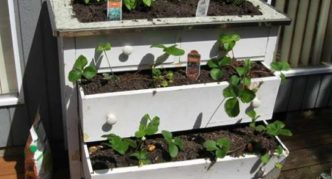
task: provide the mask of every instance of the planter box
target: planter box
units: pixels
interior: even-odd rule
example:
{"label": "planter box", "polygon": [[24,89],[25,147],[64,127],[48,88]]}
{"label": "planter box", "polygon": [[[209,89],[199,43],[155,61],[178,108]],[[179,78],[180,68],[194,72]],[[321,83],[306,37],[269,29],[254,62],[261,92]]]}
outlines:
{"label": "planter box", "polygon": [[[250,104],[241,104],[241,112],[238,117],[234,118],[228,117],[224,110],[224,98],[222,94],[224,88],[228,87],[228,82],[222,82],[218,83],[213,83],[189,85],[163,88],[149,89],[99,94],[89,95],[85,95],[81,87],[79,93],[80,110],[84,137],[85,142],[104,140],[101,135],[111,132],[119,135],[123,137],[128,137],[133,135],[133,131],[137,129],[139,122],[145,113],[153,115],[158,115],[161,119],[160,129],[172,131],[178,131],[217,126],[227,125],[246,122],[251,122],[250,118],[245,115],[245,108]],[[253,79],[253,84],[263,83],[257,93],[257,97],[261,105],[257,107],[257,111],[260,116],[259,120],[266,120],[271,119],[276,98],[280,82],[280,78],[275,76],[256,79]],[[111,114],[116,117],[117,121],[114,125],[108,125],[107,120],[107,114]]]}
{"label": "planter box", "polygon": [[264,166],[260,163],[260,158],[256,155],[245,155],[245,156],[236,158],[228,156],[222,159],[218,159],[216,163],[208,170],[207,169],[211,162],[206,159],[197,159],[193,160],[172,162],[148,165],[140,167],[128,167],[104,170],[93,170],[89,156],[88,150],[86,145],[83,146],[82,159],[86,179],[104,179],[108,178],[117,179],[170,179],[168,178],[176,179],[214,179],[221,178],[244,179],[265,177],[270,179],[277,178],[279,170],[272,174],[269,173],[274,169],[275,162],[283,162],[290,152],[287,149],[277,137],[280,144],[284,147],[284,151],[281,157],[272,157],[268,164]]}

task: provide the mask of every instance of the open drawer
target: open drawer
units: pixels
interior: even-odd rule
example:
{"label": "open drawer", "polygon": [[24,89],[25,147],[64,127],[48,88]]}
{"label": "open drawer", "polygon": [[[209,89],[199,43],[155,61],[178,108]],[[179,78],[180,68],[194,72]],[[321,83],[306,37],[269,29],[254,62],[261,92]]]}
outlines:
{"label": "open drawer", "polygon": [[[79,91],[79,107],[81,116],[84,139],[85,142],[98,141],[103,140],[102,136],[103,134],[112,132],[124,137],[134,136],[133,132],[137,129],[139,123],[142,117],[147,113],[153,116],[159,116],[161,121],[159,128],[170,131],[179,131],[216,126],[229,125],[239,123],[249,122],[252,120],[245,114],[245,110],[250,104],[240,104],[241,112],[236,118],[229,118],[224,109],[224,103],[223,90],[228,86],[228,82],[212,83],[189,85],[171,87],[119,92],[85,95],[81,87]],[[258,78],[252,80],[253,85],[261,85],[256,95],[255,104],[257,113],[261,116],[258,120],[267,120],[271,119],[281,79],[275,75],[270,77]]]}

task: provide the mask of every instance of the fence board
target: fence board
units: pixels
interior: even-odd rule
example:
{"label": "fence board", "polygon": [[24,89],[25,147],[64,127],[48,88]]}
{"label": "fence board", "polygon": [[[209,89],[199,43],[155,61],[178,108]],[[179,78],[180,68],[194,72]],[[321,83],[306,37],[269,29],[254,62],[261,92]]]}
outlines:
{"label": "fence board", "polygon": [[302,47],[303,38],[306,22],[308,11],[309,4],[309,0],[301,0],[299,4],[299,7],[297,13],[297,17],[295,26],[295,30],[293,40],[292,48],[290,56],[290,62],[292,66],[292,67],[296,67],[299,65],[301,49]]}
{"label": "fence board", "polygon": [[327,107],[330,96],[332,97],[332,75],[327,75],[323,77],[322,78],[322,79],[318,96],[316,102],[315,106],[316,108]]}
{"label": "fence board", "polygon": [[308,79],[306,86],[303,103],[302,104],[302,109],[307,109],[314,108],[315,106],[315,105],[319,91],[320,88],[321,78],[320,76],[309,76]]}
{"label": "fence board", "polygon": [[314,0],[310,2],[309,14],[306,27],[304,28],[306,29],[303,43],[303,47],[301,57],[301,64],[305,66],[309,64],[310,57],[312,45],[314,34],[316,27],[318,13],[319,5],[320,5],[319,0]]}
{"label": "fence board", "polygon": [[326,33],[327,33],[326,36],[324,44],[323,54],[322,61],[327,62],[328,62],[332,63],[332,33],[332,2],[330,5],[329,19],[328,21]]}
{"label": "fence board", "polygon": [[323,1],[322,1],[319,19],[318,23],[317,30],[315,37],[315,40],[313,53],[312,64],[315,65],[319,64],[321,60],[324,41],[325,36],[326,32],[327,24],[329,13],[331,2],[331,0],[325,0]]}
{"label": "fence board", "polygon": [[9,127],[11,122],[10,121],[10,117],[9,112],[7,108],[3,108],[1,109],[0,110],[0,124],[1,122],[0,129],[0,147],[4,147],[8,145],[11,145],[10,134],[10,127]]}
{"label": "fence board", "polygon": [[286,4],[286,0],[280,0],[276,1],[276,2],[275,6],[278,11],[284,12],[285,10]]}
{"label": "fence board", "polygon": [[291,24],[290,25],[285,27],[283,36],[282,40],[281,51],[281,59],[289,59],[289,56],[291,48],[293,33],[295,25],[296,14],[297,12],[298,0],[292,0],[290,1],[289,1],[287,14],[292,20]]}

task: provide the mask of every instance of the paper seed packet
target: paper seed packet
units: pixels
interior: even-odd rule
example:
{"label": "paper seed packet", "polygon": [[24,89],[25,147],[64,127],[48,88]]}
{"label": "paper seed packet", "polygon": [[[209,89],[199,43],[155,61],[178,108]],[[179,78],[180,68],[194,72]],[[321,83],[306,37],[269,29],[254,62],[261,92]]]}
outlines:
{"label": "paper seed packet", "polygon": [[107,3],[107,19],[111,21],[117,21],[122,20],[122,0],[108,0]]}

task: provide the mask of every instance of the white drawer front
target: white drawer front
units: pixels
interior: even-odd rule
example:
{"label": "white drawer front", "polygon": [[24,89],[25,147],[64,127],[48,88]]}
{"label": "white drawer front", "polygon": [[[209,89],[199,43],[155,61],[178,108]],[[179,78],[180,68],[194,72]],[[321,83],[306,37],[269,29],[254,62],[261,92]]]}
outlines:
{"label": "white drawer front", "polygon": [[[83,91],[80,91],[80,110],[82,119],[84,138],[85,142],[103,140],[102,135],[111,132],[124,137],[133,136],[138,127],[140,121],[144,114],[156,115],[160,117],[160,129],[172,131],[176,131],[189,130],[195,128],[199,128],[226,125],[251,121],[246,115],[245,110],[247,104],[241,105],[241,112],[237,118],[229,118],[224,111],[224,98],[222,94],[224,88],[228,86],[227,82],[221,83],[214,83],[183,86],[133,91],[101,94],[84,96]],[[257,107],[257,111],[261,116],[258,120],[267,120],[271,118],[280,82],[279,77],[266,77],[268,78],[254,79],[253,82],[263,82],[257,94],[258,99],[261,101],[261,106]],[[116,117],[117,121],[113,126],[106,123],[106,118],[108,114],[112,114]]]}

